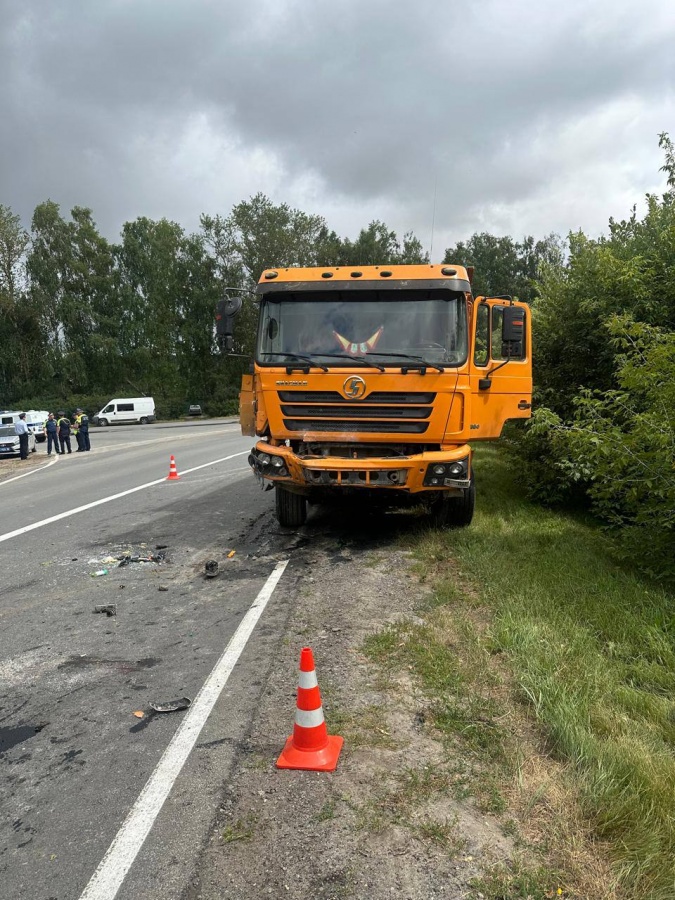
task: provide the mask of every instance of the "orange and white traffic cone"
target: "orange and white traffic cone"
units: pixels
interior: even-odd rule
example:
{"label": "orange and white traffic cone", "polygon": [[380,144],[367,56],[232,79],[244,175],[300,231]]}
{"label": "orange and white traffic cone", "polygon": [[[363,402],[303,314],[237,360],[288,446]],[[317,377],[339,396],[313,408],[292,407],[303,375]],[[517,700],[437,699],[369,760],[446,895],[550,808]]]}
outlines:
{"label": "orange and white traffic cone", "polygon": [[178,474],[176,466],[174,455],[170,455],[170,465],[169,474],[166,480],[178,480],[181,478]]}
{"label": "orange and white traffic cone", "polygon": [[323,771],[334,771],[337,765],[338,759],[343,743],[343,737],[328,735],[323,712],[312,652],[311,648],[303,648],[300,655],[299,680],[297,693],[296,714],[293,735],[288,738],[281,754],[276,762],[277,768]]}

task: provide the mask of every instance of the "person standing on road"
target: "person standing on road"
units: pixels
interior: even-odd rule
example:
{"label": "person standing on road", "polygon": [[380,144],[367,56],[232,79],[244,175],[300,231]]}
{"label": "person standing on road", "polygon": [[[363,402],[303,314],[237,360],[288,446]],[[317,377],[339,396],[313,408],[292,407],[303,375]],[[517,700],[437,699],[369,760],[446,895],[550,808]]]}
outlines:
{"label": "person standing on road", "polygon": [[76,411],[76,418],[75,420],[78,427],[78,433],[80,446],[77,452],[88,451],[91,449],[89,435],[89,422],[88,417],[84,411],[79,407]]}
{"label": "person standing on road", "polygon": [[47,455],[50,456],[52,452],[52,445],[57,455],[59,454],[58,433],[57,423],[52,412],[50,412],[43,426],[43,430],[47,439]]}
{"label": "person standing on road", "polygon": [[28,427],[25,421],[26,417],[26,413],[21,413],[18,420],[15,424],[15,433],[19,436],[20,452],[20,459],[24,460],[28,458],[28,438],[29,432]]}
{"label": "person standing on road", "polygon": [[72,421],[72,432],[76,438],[77,448],[76,452],[80,452],[82,450],[81,437],[79,430],[79,422],[76,413]]}
{"label": "person standing on road", "polygon": [[58,412],[59,417],[57,422],[58,430],[58,434],[61,452],[63,455],[66,451],[70,454],[72,452],[70,435],[71,429],[71,424],[70,419],[65,416],[65,412]]}

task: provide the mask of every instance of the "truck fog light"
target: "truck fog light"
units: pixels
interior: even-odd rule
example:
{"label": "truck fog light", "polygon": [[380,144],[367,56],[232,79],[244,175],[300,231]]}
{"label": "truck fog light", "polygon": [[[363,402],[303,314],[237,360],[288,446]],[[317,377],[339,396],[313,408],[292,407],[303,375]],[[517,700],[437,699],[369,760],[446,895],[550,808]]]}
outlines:
{"label": "truck fog light", "polygon": [[269,455],[264,453],[259,456],[259,461],[261,464],[266,466],[270,463],[270,459],[271,459]]}
{"label": "truck fog light", "polygon": [[440,464],[439,465],[435,465],[432,470],[435,475],[441,475],[445,474],[445,466]]}
{"label": "truck fog light", "polygon": [[433,485],[437,485],[440,483],[440,479],[438,478],[431,478],[429,481],[429,483]]}
{"label": "truck fog light", "polygon": [[273,467],[280,468],[283,466],[283,460],[280,456],[275,456],[271,458],[271,463]]}
{"label": "truck fog light", "polygon": [[281,466],[278,470],[278,475],[280,476],[284,476],[288,475],[288,472],[285,466]]}

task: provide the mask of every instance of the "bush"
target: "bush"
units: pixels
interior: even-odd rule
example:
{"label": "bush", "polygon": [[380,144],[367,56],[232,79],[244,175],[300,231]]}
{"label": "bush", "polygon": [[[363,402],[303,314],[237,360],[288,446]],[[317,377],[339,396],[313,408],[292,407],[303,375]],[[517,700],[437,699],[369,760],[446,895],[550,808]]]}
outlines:
{"label": "bush", "polygon": [[574,420],[567,425],[551,410],[539,407],[521,435],[517,445],[527,468],[530,495],[536,499],[550,503],[565,503],[585,497],[592,511],[614,529],[633,557],[642,561],[642,568],[653,574],[675,576],[675,554],[673,550],[675,535],[675,334],[616,315],[607,323],[608,341],[615,347],[617,364],[616,389],[602,392],[582,391],[574,400]]}

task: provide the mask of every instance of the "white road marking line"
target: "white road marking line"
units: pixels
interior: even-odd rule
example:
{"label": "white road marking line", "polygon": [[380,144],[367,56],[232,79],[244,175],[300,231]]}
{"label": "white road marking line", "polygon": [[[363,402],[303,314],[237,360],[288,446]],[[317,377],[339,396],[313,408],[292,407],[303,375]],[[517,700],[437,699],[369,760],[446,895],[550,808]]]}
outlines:
{"label": "white road marking line", "polygon": [[[89,503],[61,513],[5,534],[0,535],[0,543],[44,526],[87,510],[162,483],[168,479],[165,477]],[[183,475],[250,453],[249,449],[197,466],[182,471]]]}
{"label": "white road marking line", "polygon": [[287,560],[278,563],[244,617],[223,653],[208,677],[117,834],[82,894],[79,900],[113,900],[149,833],[173,785],[196,742],[235,665],[256,625],[287,565]]}
{"label": "white road marking line", "polygon": [[[125,443],[101,446],[97,440],[94,452],[98,455],[131,448],[143,447],[149,445],[193,440],[197,437],[203,437],[193,433],[183,435],[171,435],[134,441],[129,441]],[[231,428],[226,425],[216,427],[218,429],[209,431],[209,436],[234,433],[240,430],[237,422]]]}
{"label": "white road marking line", "polygon": [[49,461],[44,465],[21,474],[4,480],[0,482],[0,485],[4,485],[36,473],[46,468],[55,464],[59,461],[59,455],[57,455],[54,460]]}

